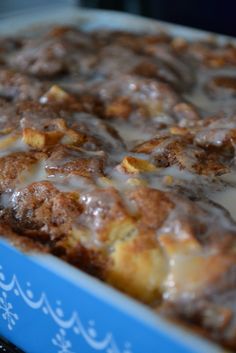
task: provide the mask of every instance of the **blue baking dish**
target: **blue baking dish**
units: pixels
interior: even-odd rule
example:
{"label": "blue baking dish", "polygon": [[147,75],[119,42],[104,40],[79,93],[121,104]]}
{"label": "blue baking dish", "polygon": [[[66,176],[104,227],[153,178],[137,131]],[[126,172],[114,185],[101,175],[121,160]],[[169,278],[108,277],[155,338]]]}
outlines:
{"label": "blue baking dish", "polygon": [[[207,341],[182,328],[159,317],[148,308],[92,277],[50,255],[29,253],[25,254],[15,248],[4,238],[0,238],[0,334],[8,339],[28,353],[92,353],[96,352],[111,353],[221,353],[226,352],[222,348]],[[0,21],[0,33],[5,34],[14,33],[28,26],[41,24],[62,23],[68,23],[79,24],[88,29],[99,27],[120,28],[133,31],[155,31],[163,28],[173,34],[191,38],[207,37],[205,32],[189,29],[179,26],[165,24],[135,16],[106,11],[82,10],[66,7],[61,7],[53,10],[49,8],[39,13],[33,13],[23,14]],[[224,41],[229,39],[222,36],[216,36],[217,41]]]}
{"label": "blue baking dish", "polygon": [[33,353],[53,352],[51,353],[92,353],[97,352],[112,353],[221,353],[221,349],[187,332],[160,318],[149,309],[102,283],[98,280],[49,255],[23,254],[1,238],[0,248],[0,334],[7,338],[26,352]]}

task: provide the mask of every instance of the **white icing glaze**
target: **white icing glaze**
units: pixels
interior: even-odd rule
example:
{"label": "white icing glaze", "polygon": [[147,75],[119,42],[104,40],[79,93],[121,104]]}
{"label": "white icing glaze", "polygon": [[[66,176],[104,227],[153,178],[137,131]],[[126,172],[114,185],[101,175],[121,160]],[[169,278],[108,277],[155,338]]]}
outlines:
{"label": "white icing glaze", "polygon": [[189,171],[181,169],[177,166],[173,166],[165,168],[164,168],[160,170],[160,175],[163,176],[171,176],[176,179],[190,181],[194,180],[194,179],[199,177],[197,174],[189,172]]}
{"label": "white icing glaze", "polygon": [[228,183],[235,184],[236,186],[236,171],[232,171],[229,173],[227,173],[220,176],[218,178],[223,181]]}
{"label": "white icing glaze", "polygon": [[45,161],[41,161],[32,166],[33,167],[29,169],[31,170],[24,171],[21,173],[20,178],[20,182],[17,187],[18,188],[22,188],[27,186],[34,182],[38,182],[42,181],[47,180],[47,174],[45,170]]}
{"label": "white icing glaze", "polygon": [[145,132],[142,131],[142,130],[130,125],[124,123],[112,122],[112,124],[111,124],[118,132],[121,137],[125,142],[127,146],[127,147],[131,148],[135,145],[151,138],[152,136],[152,134]]}
{"label": "white icing glaze", "polygon": [[[19,137],[19,138],[14,139],[14,135],[6,135],[8,136],[1,137],[0,140],[0,157],[6,156],[7,155],[11,153],[18,152],[25,152],[29,151],[29,149],[27,145],[23,142],[22,138]],[[12,140],[11,142],[11,138],[12,136]]]}
{"label": "white icing glaze", "polygon": [[222,191],[215,192],[209,195],[209,198],[213,201],[225,208],[227,210],[228,210],[234,220],[236,221],[236,188],[226,186],[225,189],[221,190]]}
{"label": "white icing glaze", "polygon": [[48,178],[54,185],[57,189],[63,192],[80,191],[91,191],[95,186],[92,181],[87,178],[79,176],[73,176],[57,175],[55,176],[49,176]]}

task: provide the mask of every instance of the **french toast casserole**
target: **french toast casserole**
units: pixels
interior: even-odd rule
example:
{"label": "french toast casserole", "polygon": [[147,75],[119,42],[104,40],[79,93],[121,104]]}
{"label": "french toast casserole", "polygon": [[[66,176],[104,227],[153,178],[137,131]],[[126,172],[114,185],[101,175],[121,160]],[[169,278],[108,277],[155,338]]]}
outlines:
{"label": "french toast casserole", "polygon": [[0,233],[24,250],[34,250],[53,254],[148,305],[159,314],[178,322],[223,345],[236,351],[236,172],[235,155],[236,133],[236,47],[233,43],[219,44],[212,39],[193,42],[161,32],[155,34],[102,30],[87,32],[75,27],[56,26],[31,34],[23,34],[13,37],[0,37]]}

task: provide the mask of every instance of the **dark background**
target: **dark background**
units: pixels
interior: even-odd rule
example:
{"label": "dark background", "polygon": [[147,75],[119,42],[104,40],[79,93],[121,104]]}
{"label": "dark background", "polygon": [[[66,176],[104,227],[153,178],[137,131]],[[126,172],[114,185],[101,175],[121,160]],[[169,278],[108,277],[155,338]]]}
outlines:
{"label": "dark background", "polygon": [[236,36],[236,0],[164,0],[123,0],[118,1],[100,0],[81,0],[82,5],[87,6],[105,8],[112,8],[141,14],[150,17],[162,20],[199,28],[220,33]]}
{"label": "dark background", "polygon": [[8,14],[12,11],[22,10],[32,8],[37,8],[50,5],[58,6],[64,4],[76,4],[81,6],[105,9],[112,9],[134,13],[162,20],[181,24],[189,26],[229,35],[236,36],[236,0],[151,0],[73,0],[0,0],[0,15]]}

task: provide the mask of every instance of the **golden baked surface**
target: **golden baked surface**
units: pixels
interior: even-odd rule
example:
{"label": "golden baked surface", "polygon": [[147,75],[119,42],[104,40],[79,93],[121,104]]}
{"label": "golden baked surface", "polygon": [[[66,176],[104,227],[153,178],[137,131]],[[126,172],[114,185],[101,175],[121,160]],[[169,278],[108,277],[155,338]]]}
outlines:
{"label": "golden baked surface", "polygon": [[232,44],[219,45],[212,40],[189,42],[181,38],[174,38],[165,33],[149,34],[134,34],[123,32],[98,31],[89,33],[75,27],[53,27],[34,36],[23,35],[16,38],[0,38],[0,232],[24,249],[32,248],[52,253],[149,305],[160,314],[181,322],[214,340],[236,351],[236,130],[236,47]]}

